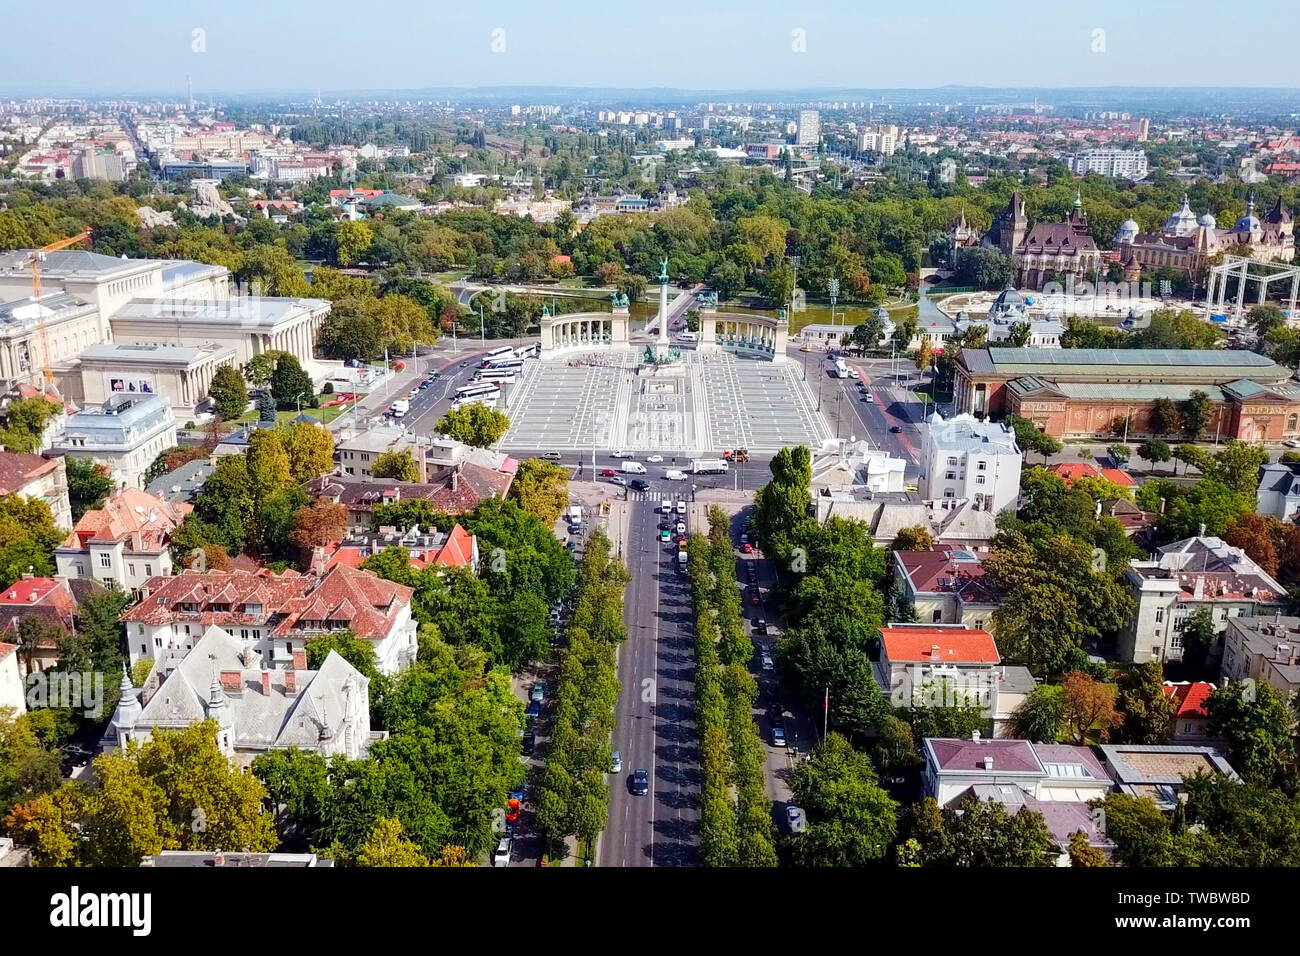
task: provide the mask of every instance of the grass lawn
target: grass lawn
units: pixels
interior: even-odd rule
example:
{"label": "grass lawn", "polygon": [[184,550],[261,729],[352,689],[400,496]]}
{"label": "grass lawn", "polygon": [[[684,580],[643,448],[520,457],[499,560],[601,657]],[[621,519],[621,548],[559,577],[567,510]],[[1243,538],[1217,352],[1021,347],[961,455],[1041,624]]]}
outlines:
{"label": "grass lawn", "polygon": [[[334,406],[326,408],[313,408],[304,406],[302,410],[304,415],[318,419],[323,423],[329,423],[339,416],[347,408],[351,407],[347,406]],[[296,409],[277,411],[277,423],[284,424],[291,422],[298,414]],[[255,407],[235,421],[239,424],[248,424],[258,421],[259,414]],[[321,401],[327,401],[332,399],[333,395],[321,395]]]}

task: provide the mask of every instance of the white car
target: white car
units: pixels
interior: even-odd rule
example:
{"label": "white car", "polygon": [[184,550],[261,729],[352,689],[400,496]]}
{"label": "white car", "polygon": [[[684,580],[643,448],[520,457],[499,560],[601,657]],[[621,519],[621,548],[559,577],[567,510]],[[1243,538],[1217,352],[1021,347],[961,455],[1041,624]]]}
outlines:
{"label": "white car", "polygon": [[676,531],[679,535],[681,534],[685,534],[687,530],[685,522],[679,521],[676,526]]}
{"label": "white car", "polygon": [[685,515],[687,512],[687,505],[685,500],[678,500],[676,503],[676,512],[680,515]]}
{"label": "white car", "polygon": [[646,457],[645,461],[652,463],[661,463],[663,460],[663,456],[655,454]]}
{"label": "white car", "polygon": [[616,750],[612,752],[612,757],[610,773],[617,774],[622,772],[622,764],[621,753]]}
{"label": "white car", "polygon": [[621,476],[614,476],[607,479],[612,484],[623,486],[627,486],[627,480]]}
{"label": "white car", "polygon": [[511,840],[508,836],[503,836],[499,840],[492,855],[492,866],[508,866],[511,858],[512,847]]}
{"label": "white car", "polygon": [[660,509],[662,514],[671,514],[673,510],[673,504],[671,500],[667,499],[662,499]]}
{"label": "white car", "polygon": [[1293,440],[1288,440],[1283,443],[1286,447],[1293,448],[1300,448],[1300,440],[1296,439],[1291,439]]}
{"label": "white car", "polygon": [[626,458],[630,456],[629,452],[622,450],[612,452],[611,457],[618,459]]}
{"label": "white car", "polygon": [[763,671],[770,671],[774,670],[774,661],[770,653],[764,652],[761,658],[761,667]]}

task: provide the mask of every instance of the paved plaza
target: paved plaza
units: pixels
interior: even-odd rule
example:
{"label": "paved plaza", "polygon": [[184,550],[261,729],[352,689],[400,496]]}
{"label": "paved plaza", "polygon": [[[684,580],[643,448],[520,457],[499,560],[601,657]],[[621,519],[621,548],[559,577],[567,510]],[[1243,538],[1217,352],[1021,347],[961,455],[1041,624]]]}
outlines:
{"label": "paved plaza", "polygon": [[519,381],[509,389],[507,410],[513,424],[500,444],[504,450],[535,452],[625,451],[638,454],[653,452],[680,457],[713,455],[727,448],[744,447],[757,454],[773,453],[785,446],[803,444],[817,447],[832,435],[795,363],[780,363],[722,353],[702,355],[688,350],[676,365],[657,368],[640,366],[642,352],[633,348],[577,354],[566,361],[529,360]]}

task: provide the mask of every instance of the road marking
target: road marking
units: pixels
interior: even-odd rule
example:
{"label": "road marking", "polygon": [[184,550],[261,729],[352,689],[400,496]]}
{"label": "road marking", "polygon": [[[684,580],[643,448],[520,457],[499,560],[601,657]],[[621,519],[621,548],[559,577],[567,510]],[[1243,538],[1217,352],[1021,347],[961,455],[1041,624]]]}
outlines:
{"label": "road marking", "polygon": [[[659,718],[657,704],[659,689],[658,679],[659,645],[660,575],[663,561],[663,552],[656,541],[655,548],[659,552],[656,562],[654,611],[654,652],[652,660],[652,667],[655,683],[655,692],[652,705],[653,713],[651,740],[651,794],[653,798],[657,785],[657,727]],[[655,830],[655,799],[651,801],[651,829],[650,866],[654,868]]]}

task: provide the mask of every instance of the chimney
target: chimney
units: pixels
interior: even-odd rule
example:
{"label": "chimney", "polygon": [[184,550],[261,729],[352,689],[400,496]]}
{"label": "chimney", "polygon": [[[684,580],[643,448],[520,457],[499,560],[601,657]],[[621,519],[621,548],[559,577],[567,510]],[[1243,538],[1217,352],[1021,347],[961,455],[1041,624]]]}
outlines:
{"label": "chimney", "polygon": [[985,755],[982,760],[983,769],[987,771],[993,770],[994,760],[991,755]]}
{"label": "chimney", "polygon": [[308,670],[306,651],[293,652],[292,659],[292,670]]}
{"label": "chimney", "polygon": [[940,657],[940,645],[936,644],[932,644],[930,650],[930,655],[932,660],[938,660]]}
{"label": "chimney", "polygon": [[223,670],[220,674],[220,682],[223,690],[228,694],[242,694],[243,688],[243,680],[242,673],[237,670]]}
{"label": "chimney", "polygon": [[296,695],[296,670],[290,669],[285,671],[284,679],[284,683],[286,694],[292,695]]}
{"label": "chimney", "polygon": [[1205,587],[1205,581],[1204,577],[1198,575],[1195,580],[1194,593],[1194,599],[1198,601],[1204,599]]}
{"label": "chimney", "polygon": [[1292,646],[1285,643],[1280,643],[1275,646],[1275,660],[1289,663],[1292,656]]}
{"label": "chimney", "polygon": [[318,576],[324,575],[327,563],[324,548],[320,546],[316,546],[313,550],[312,558],[309,571]]}
{"label": "chimney", "polygon": [[459,466],[454,466],[451,472],[451,491],[455,494],[458,490],[458,486]]}
{"label": "chimney", "polygon": [[271,692],[271,673],[265,670],[261,672],[261,691],[264,696],[269,696]]}

